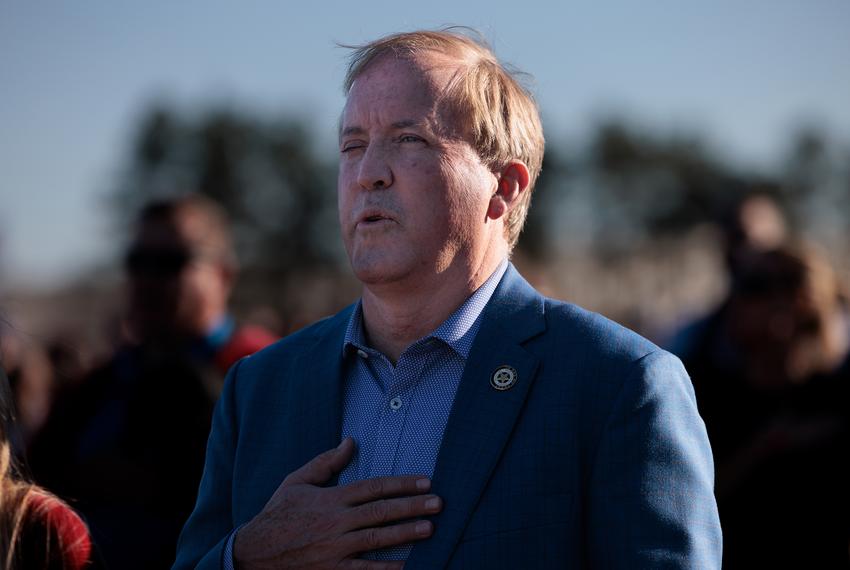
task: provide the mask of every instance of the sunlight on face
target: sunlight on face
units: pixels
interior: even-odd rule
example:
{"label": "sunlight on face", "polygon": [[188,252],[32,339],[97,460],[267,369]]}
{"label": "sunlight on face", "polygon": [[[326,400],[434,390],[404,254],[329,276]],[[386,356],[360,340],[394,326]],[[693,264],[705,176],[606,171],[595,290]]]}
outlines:
{"label": "sunlight on face", "polygon": [[341,157],[338,186],[339,212],[344,242],[355,274],[364,283],[384,283],[402,280],[412,283],[438,275],[458,264],[469,264],[491,240],[492,223],[488,224],[486,213],[489,200],[496,188],[496,177],[482,162],[470,144],[462,138],[440,96],[457,66],[423,65],[431,59],[414,61],[383,57],[368,67],[352,86],[342,119],[340,142]]}

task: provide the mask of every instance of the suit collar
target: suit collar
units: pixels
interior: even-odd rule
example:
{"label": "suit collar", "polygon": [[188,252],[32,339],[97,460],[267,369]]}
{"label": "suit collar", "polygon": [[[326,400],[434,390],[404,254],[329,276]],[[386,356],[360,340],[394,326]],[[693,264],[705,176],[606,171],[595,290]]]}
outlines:
{"label": "suit collar", "polygon": [[[444,499],[444,511],[434,518],[435,534],[429,539],[415,545],[405,566],[409,569],[445,567],[455,548],[513,430],[536,374],[539,359],[523,347],[523,343],[545,331],[544,300],[519,274],[511,264],[485,311],[482,324],[470,353],[448,422],[434,473],[432,491]],[[516,371],[517,381],[512,388],[502,391],[492,388],[491,381],[494,371],[508,365]]]}
{"label": "suit collar", "polygon": [[296,466],[302,465],[320,453],[336,447],[339,443],[341,430],[343,372],[343,360],[340,356],[339,348],[343,342],[346,325],[355,306],[351,305],[333,317],[326,320],[316,332],[316,337],[312,345],[299,354],[293,370],[298,371],[302,381],[292,383],[292,400],[295,419],[293,426],[312,426],[302,431],[303,436],[296,440],[297,451],[293,455],[297,458]]}

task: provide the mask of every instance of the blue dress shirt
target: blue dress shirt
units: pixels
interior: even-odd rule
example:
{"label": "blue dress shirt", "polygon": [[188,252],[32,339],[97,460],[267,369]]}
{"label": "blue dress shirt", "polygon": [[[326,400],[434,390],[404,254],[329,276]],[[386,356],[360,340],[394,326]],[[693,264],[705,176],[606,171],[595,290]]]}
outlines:
{"label": "blue dress shirt", "polygon": [[[376,477],[402,475],[421,475],[432,476],[444,431],[471,346],[480,325],[482,312],[507,268],[505,260],[485,282],[435,331],[410,345],[401,355],[395,367],[386,356],[366,344],[362,320],[362,307],[358,304],[349,323],[343,347],[343,355],[346,360],[346,381],[343,404],[342,436],[352,436],[357,445],[355,456],[339,476],[339,485]],[[405,559],[411,550],[412,544],[379,551],[368,557],[382,559]]]}

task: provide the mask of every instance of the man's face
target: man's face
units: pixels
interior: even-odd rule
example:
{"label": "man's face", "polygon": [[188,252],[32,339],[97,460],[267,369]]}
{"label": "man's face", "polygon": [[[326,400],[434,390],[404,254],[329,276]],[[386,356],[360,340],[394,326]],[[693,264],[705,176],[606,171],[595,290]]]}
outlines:
{"label": "man's face", "polygon": [[423,279],[437,275],[458,264],[473,264],[497,230],[487,216],[488,202],[497,187],[497,178],[481,161],[456,120],[440,97],[457,66],[439,57],[419,57],[415,62],[384,56],[371,64],[354,82],[343,113],[340,140],[341,155],[338,186],[339,214],[343,237],[353,270],[358,279],[367,285],[405,281],[412,284],[424,284]]}
{"label": "man's face", "polygon": [[202,224],[195,217],[184,215],[172,220],[150,221],[141,226],[126,259],[128,276],[129,310],[130,323],[140,340],[201,336],[207,333],[210,325],[222,314],[229,292],[229,274],[215,253],[205,248],[199,236],[204,234]]}

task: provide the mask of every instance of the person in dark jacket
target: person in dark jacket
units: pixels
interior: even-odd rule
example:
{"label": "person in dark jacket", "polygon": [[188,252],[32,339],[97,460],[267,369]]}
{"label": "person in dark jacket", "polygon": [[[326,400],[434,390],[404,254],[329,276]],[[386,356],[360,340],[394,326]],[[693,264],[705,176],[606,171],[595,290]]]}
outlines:
{"label": "person in dark jacket", "polygon": [[92,371],[73,392],[62,395],[43,435],[33,448],[34,474],[63,497],[75,500],[89,522],[95,540],[108,566],[122,569],[166,567],[174,557],[179,529],[191,510],[203,466],[204,450],[213,410],[226,370],[236,361],[277,339],[263,328],[237,326],[227,307],[237,267],[227,216],[219,206],[205,197],[191,195],[152,203],[143,208],[125,258],[127,281],[127,309],[121,327],[121,340],[112,357]]}

